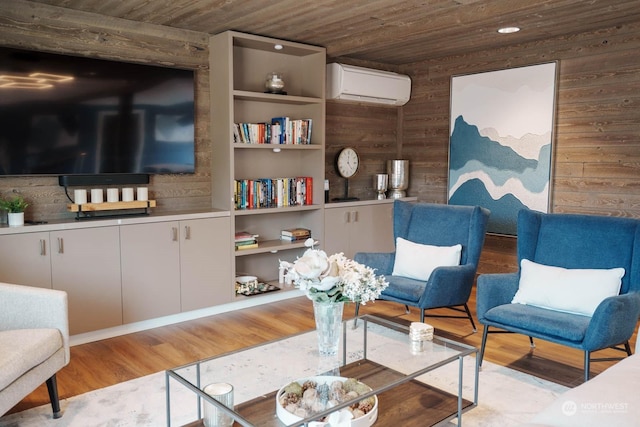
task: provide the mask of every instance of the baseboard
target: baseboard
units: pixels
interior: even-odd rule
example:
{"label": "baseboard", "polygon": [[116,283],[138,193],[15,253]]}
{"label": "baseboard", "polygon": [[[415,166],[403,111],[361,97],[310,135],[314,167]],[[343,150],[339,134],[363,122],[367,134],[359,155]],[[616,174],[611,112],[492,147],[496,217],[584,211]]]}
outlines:
{"label": "baseboard", "polygon": [[299,297],[303,295],[300,291],[294,290],[284,290],[261,295],[252,296],[243,298],[234,302],[192,311],[152,319],[113,327],[70,336],[70,345],[74,346],[111,338],[137,332],[178,323],[188,321],[241,309],[249,308],[260,305]]}

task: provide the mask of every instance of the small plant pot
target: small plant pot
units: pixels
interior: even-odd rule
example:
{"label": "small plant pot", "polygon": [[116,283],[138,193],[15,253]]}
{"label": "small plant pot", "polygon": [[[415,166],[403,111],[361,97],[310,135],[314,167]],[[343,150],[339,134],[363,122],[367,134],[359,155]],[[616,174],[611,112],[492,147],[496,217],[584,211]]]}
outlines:
{"label": "small plant pot", "polygon": [[8,225],[11,227],[23,226],[24,224],[24,212],[13,213],[11,212],[9,213],[8,214]]}

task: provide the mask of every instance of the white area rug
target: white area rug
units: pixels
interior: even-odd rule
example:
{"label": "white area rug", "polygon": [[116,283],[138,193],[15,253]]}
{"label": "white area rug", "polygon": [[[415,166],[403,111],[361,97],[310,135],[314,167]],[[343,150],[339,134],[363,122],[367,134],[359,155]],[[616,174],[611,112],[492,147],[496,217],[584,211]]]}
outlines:
{"label": "white area rug", "polygon": [[[166,400],[165,373],[161,372],[60,401],[64,416],[57,420],[52,420],[50,404],[0,418],[0,427],[95,427],[166,426]],[[566,387],[485,361],[480,373],[479,392],[479,405],[463,415],[463,426],[494,427],[516,426],[531,420],[535,414],[553,401]],[[196,401],[193,394],[171,379],[172,401],[172,426],[180,426],[195,420]],[[444,390],[457,391],[457,364],[451,364],[429,374],[429,383]],[[473,398],[473,378],[475,359],[467,357],[465,361],[465,376],[464,385],[466,398]]]}

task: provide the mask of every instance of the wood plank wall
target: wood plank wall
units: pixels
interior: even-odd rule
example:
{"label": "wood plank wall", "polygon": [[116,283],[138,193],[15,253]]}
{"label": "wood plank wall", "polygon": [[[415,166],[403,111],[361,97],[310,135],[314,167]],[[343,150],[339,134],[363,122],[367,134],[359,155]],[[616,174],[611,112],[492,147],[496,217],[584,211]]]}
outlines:
{"label": "wood plank wall", "polygon": [[395,158],[398,154],[397,136],[398,114],[400,110],[396,107],[366,106],[362,104],[348,103],[328,100],[326,110],[326,139],[325,162],[325,175],[330,184],[330,199],[345,197],[345,179],[336,174],[335,159],[341,149],[348,146],[356,149],[361,159],[361,164],[357,174],[349,181],[349,196],[364,199],[374,199],[377,194],[373,188],[373,176],[378,173],[386,173],[386,161]]}
{"label": "wood plank wall", "polygon": [[[28,49],[124,61],[191,69],[196,70],[196,173],[192,175],[153,175],[149,186],[150,198],[158,200],[158,211],[184,209],[205,209],[211,207],[211,156],[216,154],[211,152],[209,119],[208,35],[200,33],[159,26],[138,23],[22,1],[0,2],[0,45]],[[30,204],[25,214],[27,219],[49,221],[74,217],[66,210],[67,198],[62,187],[58,186],[57,177],[1,177],[0,182],[0,195],[5,196],[15,191],[23,194]]]}
{"label": "wood plank wall", "polygon": [[[409,192],[423,201],[445,203],[447,198],[449,114],[451,76],[528,65],[555,60],[559,63],[558,93],[551,200],[551,211],[640,218],[640,60],[636,52],[640,47],[640,23],[622,25],[587,33],[544,40],[533,43],[401,66],[401,71],[411,75],[413,82],[412,100],[403,108],[403,127],[402,156],[411,159],[411,180]],[[515,271],[515,238],[488,236],[479,272]]]}

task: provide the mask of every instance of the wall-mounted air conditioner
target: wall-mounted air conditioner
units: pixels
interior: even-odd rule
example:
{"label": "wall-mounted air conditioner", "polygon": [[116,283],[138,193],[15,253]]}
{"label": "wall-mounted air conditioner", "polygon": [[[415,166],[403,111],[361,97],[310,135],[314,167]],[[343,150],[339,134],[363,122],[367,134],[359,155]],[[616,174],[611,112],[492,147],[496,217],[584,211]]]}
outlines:
{"label": "wall-mounted air conditioner", "polygon": [[396,73],[336,63],[327,64],[327,88],[326,98],[391,105],[404,105],[410,100],[411,81],[408,76]]}

